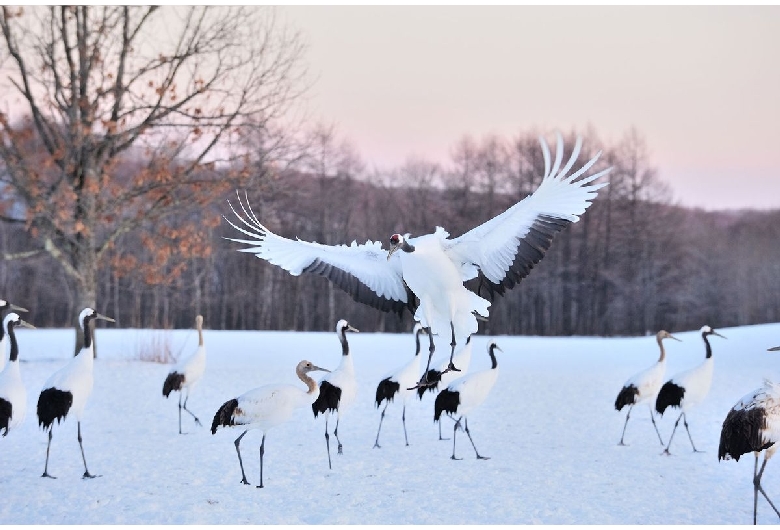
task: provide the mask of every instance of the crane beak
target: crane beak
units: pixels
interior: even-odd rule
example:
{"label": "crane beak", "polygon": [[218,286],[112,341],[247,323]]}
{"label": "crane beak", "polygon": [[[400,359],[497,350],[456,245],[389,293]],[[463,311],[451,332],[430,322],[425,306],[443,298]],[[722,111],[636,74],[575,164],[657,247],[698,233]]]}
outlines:
{"label": "crane beak", "polygon": [[398,245],[391,247],[387,255],[387,260],[389,260],[392,255],[399,247]]}
{"label": "crane beak", "polygon": [[29,312],[28,310],[22,307],[14,305],[15,304],[10,304],[9,307],[11,310],[25,312]]}
{"label": "crane beak", "polygon": [[98,313],[96,313],[94,318],[97,319],[104,320],[110,322],[116,322],[115,319],[109,317]]}
{"label": "crane beak", "polygon": [[769,348],[767,351],[780,351],[780,346],[776,346],[776,347]]}
{"label": "crane beak", "polygon": [[670,334],[669,333],[668,338],[670,338],[677,341],[682,342],[681,340],[677,338]]}
{"label": "crane beak", "polygon": [[357,332],[359,332],[359,330],[348,324],[346,328],[344,328],[348,331]]}
{"label": "crane beak", "polygon": [[722,338],[726,339],[726,337],[714,331],[713,330],[712,334]]}
{"label": "crane beak", "polygon": [[314,365],[313,365],[310,371],[318,371],[331,372],[330,370]]}
{"label": "crane beak", "polygon": [[35,326],[25,321],[20,319],[17,324],[17,325],[28,328],[33,329],[37,329]]}

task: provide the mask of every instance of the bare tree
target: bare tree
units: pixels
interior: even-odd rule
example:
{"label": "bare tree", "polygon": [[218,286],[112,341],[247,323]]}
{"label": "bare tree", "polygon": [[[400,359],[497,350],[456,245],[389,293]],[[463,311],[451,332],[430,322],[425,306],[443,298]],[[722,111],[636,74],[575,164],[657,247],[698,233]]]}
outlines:
{"label": "bare tree", "polygon": [[[1,8],[0,21],[6,80],[4,107],[25,110],[19,117],[7,110],[0,114],[0,158],[14,201],[24,205],[24,221],[38,248],[52,256],[75,283],[77,306],[96,306],[98,266],[125,234],[139,233],[148,248],[162,251],[160,258],[173,259],[180,253],[181,243],[192,237],[199,227],[184,225],[158,232],[156,223],[172,214],[203,205],[246,181],[249,175],[242,163],[241,136],[246,128],[264,128],[281,116],[302,91],[301,44],[298,35],[278,25],[273,10],[247,7],[202,7],[57,6],[49,7]],[[121,174],[122,165],[139,164],[128,177]],[[227,166],[235,171],[216,171]]]}

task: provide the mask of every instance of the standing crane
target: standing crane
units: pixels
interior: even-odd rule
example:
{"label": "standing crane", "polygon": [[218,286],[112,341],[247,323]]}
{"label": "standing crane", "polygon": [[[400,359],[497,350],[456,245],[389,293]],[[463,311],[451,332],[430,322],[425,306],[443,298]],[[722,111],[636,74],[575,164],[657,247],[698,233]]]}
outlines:
{"label": "standing crane", "polygon": [[10,344],[10,355],[9,362],[0,373],[0,430],[5,437],[9,431],[20,424],[24,418],[26,411],[26,391],[20,375],[18,358],[19,350],[14,328],[19,327],[26,327],[35,329],[35,327],[21,319],[17,313],[11,312],[2,320],[2,328],[6,331]]}
{"label": "standing crane", "polygon": [[[427,371],[426,378],[428,385],[418,385],[416,390],[420,401],[426,392],[435,392],[440,389],[446,388],[451,382],[462,376],[467,372],[470,365],[472,350],[472,336],[469,336],[463,346],[455,352],[452,362],[455,366],[459,367],[457,371],[448,370],[450,360],[444,360],[437,369],[432,368]],[[438,422],[439,440],[449,440],[442,436],[442,422]]]}
{"label": "standing crane", "polygon": [[498,366],[494,350],[502,351],[494,340],[490,340],[487,346],[487,350],[491,360],[491,365],[489,369],[471,373],[454,381],[445,389],[436,396],[435,404],[434,421],[439,422],[442,413],[458,416],[453,432],[453,451],[451,459],[458,460],[455,455],[456,434],[462,420],[464,423],[464,429],[475,451],[477,459],[490,459],[479,454],[475,446],[468,427],[468,416],[470,412],[483,403],[495,384],[498,374]]}
{"label": "standing crane", "polygon": [[636,374],[625,383],[618,395],[615,402],[615,410],[620,411],[625,405],[630,405],[627,413],[621,438],[619,445],[625,445],[624,438],[627,424],[632,410],[635,405],[645,402],[649,403],[650,416],[659,440],[663,447],[663,442],[654,418],[653,404],[660,390],[666,370],[666,355],[662,340],[669,338],[680,341],[665,330],[661,330],[656,335],[656,340],[660,350],[660,357],[654,365]]}
{"label": "standing crane", "polygon": [[352,356],[351,357],[346,332],[359,332],[345,320],[341,318],[336,325],[336,332],[342,347],[342,354],[341,361],[337,369],[327,374],[321,381],[319,387],[319,395],[311,405],[315,420],[319,414],[325,415],[325,432],[326,448],[328,455],[329,469],[332,469],[329,445],[328,420],[331,413],[336,413],[336,425],[334,432],[338,445],[337,450],[339,454],[343,454],[343,447],[338,437],[339,422],[342,414],[354,402],[357,392],[357,387]]}
{"label": "standing crane", "polygon": [[[173,391],[179,391],[179,412],[178,416],[179,420],[179,434],[182,434],[181,423],[181,411],[183,409],[191,415],[198,426],[201,426],[201,422],[194,413],[187,409],[187,402],[191,391],[201,378],[205,370],[206,356],[206,351],[204,343],[202,327],[203,319],[202,315],[197,315],[195,321],[195,326],[198,333],[198,346],[195,352],[189,356],[179,361],[169,372],[164,382],[162,392],[164,397],[168,398],[169,394]],[[186,390],[186,396],[182,405],[182,393]]]}
{"label": "standing crane", "polygon": [[329,371],[314,365],[309,361],[301,360],[296,367],[296,374],[307,387],[306,392],[293,385],[266,385],[249,391],[236,398],[225,402],[217,411],[212,422],[211,431],[214,435],[219,427],[238,427],[244,429],[234,442],[241,469],[242,477],[241,483],[249,485],[245,474],[239,446],[241,440],[249,430],[258,429],[263,432],[260,448],[260,484],[256,487],[263,488],[263,466],[264,444],[267,431],[278,425],[289,421],[296,409],[309,405],[319,396],[319,386],[308,374],[313,371]]}
{"label": "standing crane", "polygon": [[[765,379],[763,386],[744,396],[730,409],[722,425],[718,453],[718,461],[733,459],[738,461],[740,456],[753,451],[755,458],[753,480],[754,492],[753,515],[753,524],[757,524],[757,514],[758,492],[762,494],[774,511],[780,518],[780,512],[767,495],[760,482],[768,461],[776,452],[780,438],[780,385]],[[759,454],[763,452],[764,456],[760,471],[758,467]],[[780,351],[780,345],[769,349],[768,351]]]}
{"label": "standing crane", "polygon": [[705,345],[705,360],[697,367],[679,373],[666,382],[661,388],[656,399],[656,409],[661,416],[669,406],[682,409],[676,421],[664,454],[670,455],[669,448],[680,420],[683,419],[688,436],[694,452],[702,452],[696,449],[691,437],[686,416],[686,412],[698,404],[708,395],[712,381],[713,367],[712,349],[708,339],[708,335],[714,335],[722,338],[726,338],[707,325],[701,327],[701,335]]}
{"label": "standing crane", "polygon": [[382,410],[374,448],[380,448],[379,439],[382,424],[387,406],[397,395],[401,398],[403,406],[402,419],[406,446],[409,446],[408,438],[405,423],[405,411],[408,399],[414,392],[413,384],[418,380],[420,369],[420,354],[421,346],[420,335],[427,332],[419,323],[415,323],[413,330],[416,343],[416,350],[413,358],[405,364],[380,381],[376,390],[376,407],[379,408],[384,400],[385,405]]}
{"label": "standing crane", "polygon": [[93,388],[93,332],[90,328],[90,322],[97,319],[115,322],[112,318],[97,313],[94,309],[87,307],[79,313],[78,322],[83,332],[84,342],[81,351],[62,368],[49,377],[44,385],[37,402],[37,413],[39,424],[44,430],[48,430],[48,441],[45,467],[42,477],[55,478],[48,473],[48,464],[54,421],[60,422],[68,417],[75,416],[77,423],[77,436],[85,469],[82,478],[95,478],[96,476],[89,473],[84,453],[80,426],[85,406]]}

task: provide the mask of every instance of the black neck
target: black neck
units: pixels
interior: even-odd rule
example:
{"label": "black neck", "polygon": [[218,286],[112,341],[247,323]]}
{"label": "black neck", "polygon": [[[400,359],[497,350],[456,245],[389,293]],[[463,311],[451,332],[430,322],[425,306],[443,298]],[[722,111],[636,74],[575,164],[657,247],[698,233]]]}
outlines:
{"label": "black neck", "polygon": [[93,317],[85,316],[83,323],[84,347],[86,349],[91,347],[93,338],[92,336],[92,332],[90,328],[90,322]]}
{"label": "black neck", "polygon": [[419,355],[419,354],[421,350],[421,344],[420,337],[421,331],[415,334],[416,344],[416,351],[415,356]]}
{"label": "black neck", "polygon": [[493,344],[492,344],[489,349],[489,355],[491,359],[491,368],[496,370],[497,366],[497,362],[494,351],[497,345]]}
{"label": "black neck", "polygon": [[706,358],[708,359],[712,357],[712,349],[707,337],[709,333],[705,332],[703,334],[702,332],[702,337],[705,343],[706,351]]}
{"label": "black neck", "polygon": [[349,349],[347,340],[346,336],[346,332],[347,328],[345,327],[340,331],[339,336],[340,341],[342,346],[342,355],[345,356],[349,354]]}
{"label": "black neck", "polygon": [[404,239],[403,244],[402,242],[401,248],[404,252],[408,252],[410,253],[415,251],[415,247],[411,245]]}
{"label": "black neck", "polygon": [[7,306],[3,306],[5,307],[0,308],[0,340],[2,340],[3,339],[5,335],[5,331],[4,326],[1,325],[4,318],[5,318],[5,315],[6,311],[10,308]]}
{"label": "black neck", "polygon": [[12,362],[16,361],[18,358],[18,346],[14,330],[14,323],[9,322],[8,329],[8,333],[10,341],[10,356],[9,361]]}

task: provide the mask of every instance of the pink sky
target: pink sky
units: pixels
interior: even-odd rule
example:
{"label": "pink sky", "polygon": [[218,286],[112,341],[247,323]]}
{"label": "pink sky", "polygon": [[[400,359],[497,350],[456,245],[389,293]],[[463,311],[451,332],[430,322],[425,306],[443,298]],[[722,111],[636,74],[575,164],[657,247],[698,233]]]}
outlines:
{"label": "pink sky", "polygon": [[314,82],[307,105],[313,118],[337,125],[337,131],[353,143],[369,166],[396,167],[413,154],[446,164],[451,146],[466,133],[478,138],[492,132],[508,138],[535,127],[545,130],[583,130],[590,124],[607,144],[615,144],[632,125],[645,137],[653,163],[681,204],[708,208],[780,208],[780,174],[777,160],[780,149],[780,6],[751,7],[545,7],[523,6],[489,7],[284,7],[278,9],[285,23],[300,30],[309,46],[305,59]]}

